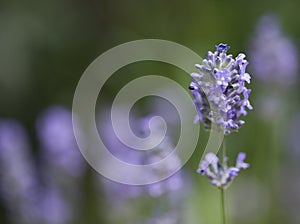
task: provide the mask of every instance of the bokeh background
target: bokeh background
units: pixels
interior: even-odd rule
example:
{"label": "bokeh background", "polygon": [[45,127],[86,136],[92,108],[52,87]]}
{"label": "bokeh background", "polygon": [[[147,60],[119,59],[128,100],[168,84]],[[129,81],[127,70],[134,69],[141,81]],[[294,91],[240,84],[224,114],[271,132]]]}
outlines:
{"label": "bokeh background", "polygon": [[[0,177],[0,223],[47,223],[51,224],[72,223],[220,223],[220,192],[210,185],[206,178],[197,174],[196,170],[209,133],[201,132],[197,149],[182,171],[159,186],[135,187],[115,184],[98,175],[81,157],[72,134],[71,110],[74,91],[83,72],[96,57],[112,47],[132,40],[154,38],[170,40],[188,47],[203,56],[217,44],[221,42],[231,45],[229,52],[235,56],[240,52],[246,53],[249,64],[248,71],[252,76],[250,100],[254,108],[245,119],[246,123],[239,132],[226,137],[228,154],[232,165],[238,152],[243,151],[247,153],[247,160],[251,165],[250,169],[243,171],[227,192],[227,204],[230,223],[300,223],[300,183],[299,166],[300,151],[298,142],[300,130],[299,54],[300,38],[299,13],[300,1],[204,1],[155,1],[119,1],[75,0],[29,1],[2,0],[0,4]],[[107,121],[107,113],[115,95],[127,82],[143,75],[158,74],[171,78],[187,89],[190,81],[189,75],[171,65],[155,62],[139,62],[122,68],[111,77],[100,92],[98,106],[99,120]],[[178,115],[172,106],[163,100],[149,97],[137,102],[132,123],[138,124],[142,118],[156,114],[165,116],[173,132],[169,133],[170,145],[175,144],[178,136]],[[112,136],[109,124],[100,133],[115,150],[121,146]],[[144,135],[143,127],[136,127]],[[136,157],[128,158],[134,162]],[[130,155],[119,155],[123,158]]]}

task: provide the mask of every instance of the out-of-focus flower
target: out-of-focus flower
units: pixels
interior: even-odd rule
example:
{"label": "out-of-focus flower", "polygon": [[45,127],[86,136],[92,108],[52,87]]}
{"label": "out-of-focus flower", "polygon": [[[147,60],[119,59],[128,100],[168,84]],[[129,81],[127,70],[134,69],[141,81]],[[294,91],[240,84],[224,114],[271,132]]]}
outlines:
{"label": "out-of-focus flower", "polygon": [[[36,166],[30,153],[28,140],[24,129],[18,122],[11,120],[0,120],[0,180],[1,178],[0,185],[1,197],[5,200],[5,205],[8,209],[10,213],[10,217],[13,223],[24,224],[30,223],[35,224],[43,223],[46,224],[65,224],[70,222],[70,211],[71,207],[68,201],[59,192],[60,188],[54,189],[54,184],[46,180],[40,181]],[[40,164],[39,170],[42,174],[45,168],[44,164]]]}
{"label": "out-of-focus flower", "polygon": [[246,67],[249,63],[245,59],[245,54],[240,53],[234,60],[232,55],[227,55],[226,53],[229,48],[229,46],[225,44],[219,44],[213,54],[210,50],[207,54],[207,58],[202,61],[201,65],[197,64],[195,66],[200,72],[191,74],[192,80],[189,88],[194,97],[194,103],[198,114],[195,120],[196,121],[200,120],[206,129],[210,129],[213,123],[223,130],[226,135],[233,131],[237,131],[245,122],[239,119],[241,115],[246,116],[247,114],[247,109],[251,110],[252,108],[248,99],[251,90],[246,88],[245,84],[250,82],[250,75],[246,71]]}
{"label": "out-of-focus flower", "polygon": [[[119,140],[117,135],[115,133],[111,122],[110,115],[110,111],[106,108],[104,107],[99,115],[97,119],[97,124],[99,128],[101,138],[104,143],[106,147],[112,155],[124,162],[139,165],[137,164],[142,164],[142,152],[139,150],[133,150],[129,147],[124,144]],[[123,108],[119,108],[120,113],[120,117],[122,113],[123,115]],[[134,174],[125,174],[128,175],[136,175]],[[119,172],[121,171],[117,171],[115,172]],[[110,166],[110,164],[107,165]]]}
{"label": "out-of-focus flower", "polygon": [[[135,150],[129,148],[121,143],[117,143],[116,136],[113,135],[113,131],[108,123],[101,123],[103,128],[103,124],[107,133],[101,134],[105,138],[104,140],[107,144],[108,148],[117,156],[121,155],[122,157],[119,159],[123,159],[134,164],[137,162],[141,165],[145,165],[155,163],[165,158],[175,148],[172,143],[170,138],[167,135],[160,144],[154,148],[147,151],[139,152]],[[165,180],[157,183],[148,185],[142,188],[142,192],[146,193],[153,197],[158,197],[170,190],[176,190],[180,188],[182,184],[180,172]],[[157,175],[161,176],[163,173],[167,173],[175,167],[177,167],[181,162],[179,157],[175,157],[169,164],[164,164],[146,175],[150,176]],[[142,138],[147,136],[149,132],[149,121],[153,117],[148,116],[140,119],[136,119],[135,126],[136,132],[138,132]],[[160,124],[152,125],[152,136],[156,137],[156,132],[161,126]],[[128,186],[129,190],[131,187],[127,185],[122,185],[121,184],[121,188]],[[141,188],[132,187],[133,191]],[[109,147],[118,147],[113,149]],[[130,158],[126,159],[126,155]],[[130,139],[131,135],[127,137]],[[123,154],[126,150],[126,154]]]}
{"label": "out-of-focus flower", "polygon": [[145,223],[148,224],[176,224],[181,223],[178,220],[178,215],[177,213],[173,211],[174,212],[169,212],[160,217],[151,218],[146,221]]}
{"label": "out-of-focus flower", "polygon": [[287,38],[283,33],[279,22],[277,17],[273,14],[269,14],[262,17],[259,22],[256,29],[256,34],[253,39],[251,47],[249,51],[249,56],[251,60],[252,69],[257,78],[263,82],[276,84],[283,85],[289,85],[294,83],[297,76],[298,66],[298,57],[296,48],[292,41]]}
{"label": "out-of-focus flower", "polygon": [[[73,222],[76,218],[80,211],[80,203],[82,195],[82,178],[86,167],[85,162],[78,148],[73,131],[72,118],[72,113],[67,109],[61,106],[53,106],[48,109],[39,116],[36,123],[36,127],[40,145],[40,170],[45,186],[42,191],[44,196],[43,197],[42,207],[52,212],[51,217],[45,216],[45,220],[47,220],[51,223],[57,223],[57,224]],[[44,215],[50,214],[46,212]]]}
{"label": "out-of-focus flower", "polygon": [[37,180],[37,176],[36,169],[34,168],[32,159],[30,153],[29,145],[26,133],[23,127],[17,121],[11,120],[0,120],[0,187],[1,195],[10,214],[9,219],[10,217],[13,223],[37,223],[38,215],[38,208],[37,204],[39,200],[39,184]]}
{"label": "out-of-focus flower", "polygon": [[246,155],[245,153],[239,153],[236,162],[236,166],[232,167],[227,167],[227,162],[228,158],[225,157],[223,163],[219,163],[219,159],[214,153],[210,152],[211,153],[206,154],[205,158],[200,163],[200,165],[197,171],[198,173],[202,175],[206,175],[210,180],[212,185],[213,185],[219,188],[227,188],[229,185],[233,180],[239,173],[241,169],[245,169],[249,167],[249,164],[244,162]]}
{"label": "out-of-focus flower", "polygon": [[38,118],[36,126],[42,152],[44,159],[53,165],[59,166],[62,169],[69,174],[73,176],[78,176],[82,175],[85,169],[85,162],[79,150],[74,136],[72,122],[72,115],[70,111],[63,107],[59,106],[55,106],[48,109]]}
{"label": "out-of-focus flower", "polygon": [[39,209],[40,217],[41,215],[44,224],[63,224],[70,223],[71,215],[71,210],[70,212],[71,207],[65,199],[59,192],[59,190],[51,189],[52,188],[48,186],[42,191],[43,195],[43,196],[40,202]]}
{"label": "out-of-focus flower", "polygon": [[[185,190],[183,190],[183,178],[182,171],[181,171],[164,180],[156,183],[143,186],[134,186],[117,183],[101,178],[101,184],[103,185],[105,194],[110,205],[120,217],[115,216],[109,219],[126,220],[132,223],[163,223],[167,220],[173,220],[173,223],[177,223],[180,218],[180,206],[184,196]],[[171,153],[174,149],[170,136],[166,135],[161,143],[153,148],[146,151],[142,151],[131,149],[120,142],[114,132],[110,123],[105,119],[100,119],[100,123],[103,133],[100,133],[108,149],[118,158],[129,163],[134,164],[145,165],[155,163],[163,159]],[[132,124],[132,128],[137,135],[141,138],[147,137],[150,133],[149,122],[152,118],[152,116],[143,117],[139,119],[134,116]],[[159,177],[178,166],[181,162],[179,157],[174,157],[174,160],[145,174],[150,177],[157,176]],[[157,133],[161,133],[162,125],[158,122],[151,125],[151,135],[154,138],[159,137]],[[164,206],[158,209],[157,202],[155,207],[147,205],[147,203],[152,203],[152,201],[160,201]],[[145,206],[147,206],[147,214],[137,216],[138,210]],[[107,111],[103,111],[103,114],[99,117],[108,116]],[[131,139],[130,133],[128,133],[128,139]],[[125,175],[136,175],[133,173],[129,173]],[[171,210],[171,213],[177,212],[171,216],[169,214]],[[132,203],[132,207],[127,205]]]}

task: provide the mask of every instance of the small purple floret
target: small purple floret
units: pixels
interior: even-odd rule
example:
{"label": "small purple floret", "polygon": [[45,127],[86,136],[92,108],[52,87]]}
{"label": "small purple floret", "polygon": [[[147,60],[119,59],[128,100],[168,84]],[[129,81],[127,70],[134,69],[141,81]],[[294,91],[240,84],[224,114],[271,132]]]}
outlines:
{"label": "small purple floret", "polygon": [[211,184],[219,188],[227,188],[234,179],[239,173],[241,169],[245,169],[249,167],[249,164],[244,162],[246,155],[245,153],[239,153],[236,161],[236,165],[232,167],[228,167],[227,164],[227,158],[225,158],[222,164],[220,163],[218,158],[215,154],[210,152],[211,153],[206,154],[205,158],[200,163],[200,165],[197,171],[198,173],[202,175],[206,175],[211,182]]}
{"label": "small purple floret", "polygon": [[231,47],[229,45],[221,43],[222,44],[216,45],[216,50],[219,52],[227,52],[227,50]]}

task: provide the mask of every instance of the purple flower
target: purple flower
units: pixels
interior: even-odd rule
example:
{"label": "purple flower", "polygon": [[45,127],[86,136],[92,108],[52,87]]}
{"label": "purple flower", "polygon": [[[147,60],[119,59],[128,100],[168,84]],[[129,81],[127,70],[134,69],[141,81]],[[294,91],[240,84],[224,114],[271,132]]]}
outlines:
{"label": "purple flower", "polygon": [[246,158],[246,154],[241,152],[242,153],[239,153],[236,161],[236,165],[233,167],[228,167],[227,164],[227,158],[225,158],[222,164],[220,163],[218,158],[214,153],[210,153],[206,154],[205,158],[200,163],[200,165],[197,171],[198,173],[202,175],[206,175],[210,180],[212,185],[213,185],[219,188],[227,188],[229,185],[233,180],[239,173],[241,169],[245,169],[249,167],[249,164],[244,162],[245,158]]}
{"label": "purple flower", "polygon": [[218,50],[218,52],[222,52],[225,51],[223,52],[229,51],[227,50],[231,47],[229,45],[221,43],[222,44],[216,45],[217,52]]}
{"label": "purple flower", "polygon": [[[108,219],[116,220],[128,223],[160,223],[160,221],[168,223],[178,223],[180,218],[180,209],[186,192],[183,187],[185,183],[183,173],[184,172],[180,171],[165,180],[143,186],[133,186],[124,184],[116,183],[112,181],[101,178],[99,182],[103,187],[108,202],[108,206],[114,207],[114,213],[112,218],[108,217]],[[175,148],[172,142],[171,136],[167,134],[159,144],[150,150],[138,152],[130,147],[120,143],[118,139],[115,135],[110,123],[109,119],[101,118],[102,116],[107,116],[105,112],[99,116],[101,119],[100,122],[102,129],[101,135],[106,145],[113,154],[121,160],[134,164],[146,165],[155,163],[163,159],[171,153]],[[142,138],[146,137],[150,134],[149,123],[153,115],[140,118],[136,116],[132,115],[132,128],[137,135]],[[175,156],[173,160],[168,163],[152,169],[143,175],[153,177],[159,177],[179,166],[181,162],[180,158]],[[159,120],[151,124],[151,133],[154,140],[158,136],[163,126]],[[154,206],[148,206],[146,214],[140,210],[144,203],[145,197],[150,201],[155,201]],[[126,173],[127,176],[135,176],[135,173]],[[128,132],[128,139],[133,138]],[[156,206],[163,203],[163,207]],[[126,215],[123,214],[126,210]],[[116,172],[123,172],[119,170]]]}
{"label": "purple flower", "polygon": [[243,168],[241,169],[245,169],[249,167],[249,164],[244,162],[245,158],[246,158],[246,154],[242,152],[240,153],[239,153],[237,158],[236,165],[237,168],[239,169]]}
{"label": "purple flower", "polygon": [[85,167],[85,162],[77,146],[73,131],[72,120],[72,113],[67,109],[60,106],[51,107],[41,114],[37,120],[36,126],[40,144],[40,158],[41,156],[40,170],[45,186],[42,190],[43,198],[41,201],[41,209],[46,210],[41,212],[41,217],[45,220],[44,223],[55,224],[75,222],[73,221],[79,216],[77,216],[82,195],[82,180],[86,166]]}
{"label": "purple flower", "polygon": [[60,191],[53,189],[49,188],[46,188],[43,192],[43,196],[41,202],[39,210],[40,216],[43,221],[43,223],[48,224],[63,224],[70,223],[71,215],[71,210],[70,212],[71,207],[65,199],[59,192]]}
{"label": "purple flower", "polygon": [[58,106],[54,106],[46,110],[38,119],[36,125],[37,130],[42,152],[44,159],[50,163],[59,167],[69,174],[73,176],[78,176],[82,175],[85,169],[85,162],[77,146],[73,131],[72,120],[72,116],[71,112],[63,107]]}
{"label": "purple flower", "polygon": [[[140,152],[136,150],[130,148],[120,143],[114,133],[110,124],[106,121],[101,119],[101,123],[103,130],[102,136],[104,137],[104,140],[112,153],[120,159],[129,163],[134,164],[146,165],[155,163],[163,159],[169,155],[175,148],[173,144],[169,135],[165,136],[161,143],[149,150]],[[163,181],[145,186],[146,187],[138,188],[128,186],[128,191],[133,191],[133,194],[129,193],[126,195],[136,195],[134,193],[137,189],[141,189],[151,197],[158,197],[170,191],[176,190],[180,188],[182,184],[181,180],[182,176],[180,172]],[[160,167],[153,169],[146,174],[152,176],[161,176],[165,173],[169,172],[180,165],[181,161],[178,156],[174,156],[172,160],[168,164],[164,164]],[[134,128],[137,134],[139,132],[140,137],[144,138],[148,136],[150,131],[149,127],[149,123],[153,116],[150,115],[139,119],[135,117]],[[152,135],[155,139],[161,131],[159,130],[163,128],[162,122],[158,122],[152,125]],[[120,189],[125,189],[127,185],[120,184]],[[128,133],[128,139],[132,138],[131,137],[130,133]],[[126,175],[136,175],[132,173]],[[105,183],[111,184],[106,181]]]}
{"label": "purple flower", "polygon": [[263,82],[284,85],[289,85],[294,83],[297,76],[298,66],[298,57],[295,45],[283,34],[278,18],[275,15],[269,14],[262,17],[259,22],[256,29],[256,34],[253,39],[249,53],[252,63],[252,68],[254,73],[259,80]]}
{"label": "purple flower", "polygon": [[0,120],[0,192],[3,199],[8,210],[11,214],[10,219],[15,223],[25,223],[26,218],[29,223],[38,223],[36,220],[38,215],[36,206],[39,183],[37,180],[37,175],[31,155],[27,136],[25,130],[17,121],[11,120]]}
{"label": "purple flower", "polygon": [[[61,171],[55,173],[56,168],[53,164],[57,161],[50,157],[46,163],[40,163],[38,168],[32,157],[30,151],[30,147],[25,130],[17,121],[9,120],[0,120],[0,191],[6,206],[11,215],[12,223],[29,223],[36,224],[40,223],[49,224],[55,224],[70,223],[71,219],[75,216],[75,208],[78,204],[74,200],[78,194],[72,194],[72,200],[66,197],[77,189],[77,182],[70,182],[70,177],[68,180],[68,175],[64,175]],[[57,185],[58,179],[63,179],[64,184],[69,183],[67,188],[63,190],[63,185]],[[43,177],[43,182],[38,178]]]}
{"label": "purple flower", "polygon": [[223,130],[226,135],[233,131],[237,131],[245,122],[239,119],[241,115],[245,116],[247,115],[247,111],[252,109],[249,99],[250,90],[245,87],[246,83],[250,83],[250,75],[245,71],[248,63],[245,59],[245,54],[240,53],[234,60],[231,55],[227,55],[226,53],[229,48],[229,46],[225,44],[219,44],[215,52],[213,54],[210,50],[207,54],[207,58],[203,60],[201,65],[197,64],[195,65],[198,70],[199,68],[199,73],[191,73],[192,81],[189,88],[194,97],[194,102],[197,111],[197,115],[195,121],[201,121],[206,129],[211,129],[212,123]]}

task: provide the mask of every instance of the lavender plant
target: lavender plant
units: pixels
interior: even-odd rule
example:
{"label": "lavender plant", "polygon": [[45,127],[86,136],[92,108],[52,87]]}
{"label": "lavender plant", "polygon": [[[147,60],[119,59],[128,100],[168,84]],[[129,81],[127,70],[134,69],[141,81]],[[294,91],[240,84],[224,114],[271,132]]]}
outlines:
{"label": "lavender plant", "polygon": [[82,181],[86,166],[85,162],[77,146],[73,131],[71,111],[61,106],[52,106],[42,113],[38,118],[36,123],[36,127],[38,135],[38,139],[40,144],[40,153],[42,164],[40,164],[40,171],[46,184],[44,189],[45,193],[45,199],[48,198],[48,202],[44,203],[48,210],[55,208],[59,208],[59,210],[52,212],[55,214],[51,218],[57,221],[48,223],[74,223],[76,215],[80,213],[81,207],[79,206],[82,198]]}
{"label": "lavender plant", "polygon": [[26,134],[26,130],[17,121],[6,119],[0,119],[0,195],[4,202],[6,207],[10,214],[9,217],[12,223],[25,224],[29,223],[34,224],[44,223],[45,224],[60,224],[75,223],[74,219],[80,210],[79,205],[80,194],[81,190],[80,185],[85,169],[85,163],[77,148],[72,128],[72,121],[71,112],[64,107],[52,107],[40,116],[37,122],[37,131],[41,149],[39,154],[41,163],[37,164],[31,154],[30,145]]}
{"label": "lavender plant", "polygon": [[[241,115],[247,115],[247,109],[251,110],[252,108],[248,100],[251,90],[245,87],[245,83],[250,83],[250,75],[246,71],[246,67],[248,63],[245,59],[245,55],[241,53],[233,60],[232,55],[227,55],[226,53],[229,48],[229,46],[225,44],[221,44],[215,47],[217,49],[213,54],[210,50],[207,54],[207,59],[203,60],[201,65],[197,64],[195,66],[200,72],[191,74],[192,80],[189,88],[194,97],[194,102],[198,114],[195,119],[201,121],[206,129],[211,129],[211,123],[215,123],[219,128],[223,130],[225,134],[229,134],[233,131],[237,131],[245,122],[239,119]],[[218,111],[211,110],[210,106],[214,106]],[[208,80],[208,77],[212,77],[212,80]]]}
{"label": "lavender plant", "polygon": [[[260,18],[256,27],[249,49],[249,56],[252,62],[251,67],[261,87],[262,96],[257,102],[260,114],[263,119],[271,121],[271,122],[277,120],[279,116],[288,117],[283,114],[288,105],[285,103],[293,99],[295,94],[291,93],[292,87],[297,81],[298,70],[299,68],[297,47],[289,37],[284,33],[278,17],[274,14],[266,14]],[[282,91],[278,91],[279,88]]]}
{"label": "lavender plant", "polygon": [[[241,120],[241,116],[247,116],[247,110],[253,109],[249,101],[249,94],[252,91],[245,86],[250,83],[250,76],[246,71],[248,62],[245,58],[245,54],[241,53],[235,58],[231,55],[226,53],[230,47],[226,44],[220,44],[216,46],[216,52],[209,51],[201,64],[194,65],[200,72],[191,74],[192,79],[189,88],[194,97],[194,102],[197,112],[195,120],[202,122],[207,130],[215,127],[226,135],[237,131],[245,122]],[[221,202],[223,218],[223,223],[226,223],[225,201],[224,191],[239,173],[241,169],[249,168],[249,164],[244,162],[246,155],[245,153],[239,153],[236,162],[235,166],[228,167],[227,163],[228,159],[226,155],[225,139],[223,142],[223,159],[221,160],[212,152],[205,155],[204,160],[201,161],[197,172],[202,175],[206,175],[209,179],[212,185],[218,187],[221,191]]]}
{"label": "lavender plant", "polygon": [[[258,81],[259,92],[262,97],[258,98],[256,103],[257,105],[259,118],[266,122],[270,133],[268,141],[272,150],[268,153],[268,163],[267,167],[262,159],[261,162],[265,168],[269,184],[272,203],[276,202],[275,198],[280,194],[281,189],[275,184],[278,180],[278,173],[285,168],[282,162],[283,149],[287,149],[283,142],[283,137],[286,132],[284,131],[288,126],[290,115],[293,106],[297,104],[298,99],[295,93],[295,85],[298,81],[299,63],[299,56],[297,51],[297,47],[290,37],[285,33],[279,17],[276,14],[268,13],[259,18],[249,49],[249,56],[252,62],[252,69]],[[271,222],[274,218],[274,213],[270,210],[268,216]],[[258,153],[263,152],[258,149]]]}
{"label": "lavender plant", "polygon": [[48,186],[42,186],[39,176],[32,157],[30,153],[30,147],[25,129],[17,121],[11,120],[0,120],[0,174],[0,192],[9,213],[9,218],[12,223],[25,224],[29,223],[34,224],[44,223],[47,224],[59,224],[66,223],[70,216],[70,210],[62,196],[58,191],[53,189]]}
{"label": "lavender plant", "polygon": [[289,86],[295,83],[297,78],[298,66],[298,57],[296,47],[292,41],[285,35],[280,24],[280,22],[277,16],[273,14],[266,14],[260,18],[256,28],[255,34],[253,38],[249,52],[249,56],[252,62],[252,68],[254,73],[259,81],[263,83],[271,84],[281,86]]}
{"label": "lavender plant", "polygon": [[30,148],[27,135],[25,130],[21,124],[14,120],[6,119],[1,119],[0,122],[0,195],[4,202],[9,213],[8,217],[12,223],[18,223],[23,224],[30,223],[37,224],[40,216],[36,205],[40,199],[39,198],[39,184],[37,180],[37,176],[36,169],[34,168],[32,159],[30,153]]}
{"label": "lavender plant", "polygon": [[223,189],[227,188],[234,179],[239,173],[241,169],[245,169],[249,167],[249,164],[244,162],[246,155],[246,154],[242,152],[240,153],[239,153],[236,161],[236,165],[231,167],[228,167],[227,162],[228,158],[226,157],[224,158],[222,163],[220,163],[218,158],[214,153],[210,153],[206,154],[205,159],[200,162],[200,165],[197,171],[199,174],[207,176],[211,182],[211,184],[219,188],[223,188]]}
{"label": "lavender plant", "polygon": [[[181,170],[167,179],[159,182],[143,186],[133,186],[114,182],[100,177],[100,184],[103,186],[108,205],[114,208],[114,212],[113,217],[107,217],[110,221],[134,223],[149,223],[153,224],[164,223],[181,223],[181,219],[180,212],[185,193],[183,186],[184,177]],[[110,124],[107,120],[103,119],[101,123],[103,131],[102,136],[108,147],[115,156],[131,163],[144,165],[154,163],[166,157],[174,148],[170,135],[165,136],[164,140],[157,146],[147,152],[140,152],[131,149],[118,141]],[[140,119],[134,117],[133,129],[142,137],[146,137],[149,133],[149,121],[153,116],[147,116]],[[160,176],[164,172],[168,172],[172,167],[177,165],[180,161],[179,157],[170,163],[158,169],[154,169],[144,175],[155,175]],[[152,132],[156,133],[162,127],[159,123],[153,126]],[[126,173],[127,175],[136,175],[133,173]],[[127,136],[130,140],[130,135]],[[147,198],[147,203],[144,202]]]}
{"label": "lavender plant", "polygon": [[72,118],[72,113],[67,109],[61,106],[52,106],[42,113],[37,119],[36,126],[38,138],[40,145],[42,158],[48,167],[55,168],[50,172],[58,172],[65,175],[64,180],[66,176],[75,178],[79,177],[83,175],[85,170],[85,162],[79,150],[73,133]]}

